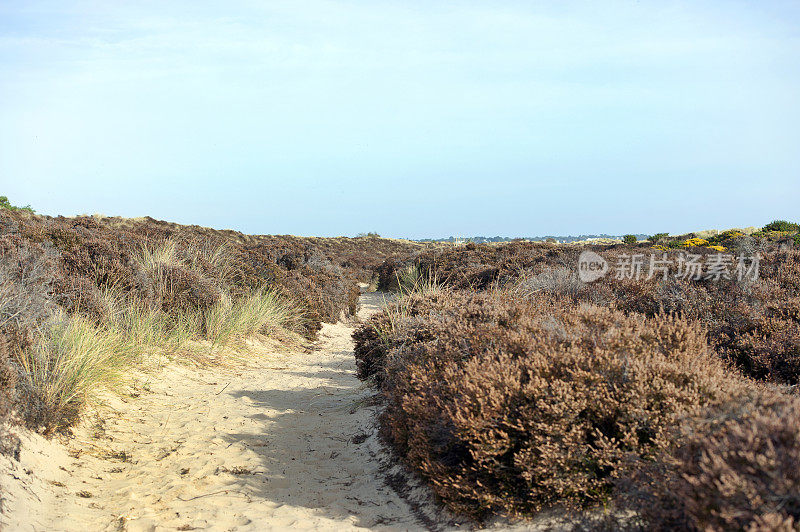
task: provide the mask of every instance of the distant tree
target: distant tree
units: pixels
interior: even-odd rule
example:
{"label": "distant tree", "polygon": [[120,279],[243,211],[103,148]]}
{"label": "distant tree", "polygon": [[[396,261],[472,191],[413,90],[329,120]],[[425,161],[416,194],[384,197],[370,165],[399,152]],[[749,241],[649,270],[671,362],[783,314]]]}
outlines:
{"label": "distant tree", "polygon": [[657,243],[662,240],[668,237],[668,233],[657,233],[648,237],[648,241],[652,242],[653,243]]}
{"label": "distant tree", "polygon": [[776,220],[771,222],[763,227],[763,231],[779,231],[783,232],[794,231],[800,231],[800,224],[789,222],[785,220]]}
{"label": "distant tree", "polygon": [[27,211],[32,213],[36,213],[29,205],[22,207],[11,205],[7,197],[5,196],[0,196],[0,209],[5,209],[15,211]]}
{"label": "distant tree", "polygon": [[631,245],[636,243],[637,242],[637,238],[635,235],[631,234],[627,234],[623,236],[623,242],[626,244]]}

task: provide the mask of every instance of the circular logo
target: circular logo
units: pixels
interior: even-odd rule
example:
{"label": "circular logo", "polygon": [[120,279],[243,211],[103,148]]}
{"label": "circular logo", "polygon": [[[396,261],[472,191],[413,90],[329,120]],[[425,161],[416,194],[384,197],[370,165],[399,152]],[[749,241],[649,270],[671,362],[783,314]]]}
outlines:
{"label": "circular logo", "polygon": [[578,266],[579,279],[584,282],[593,282],[605,276],[609,269],[607,261],[600,255],[592,251],[586,250],[579,255]]}

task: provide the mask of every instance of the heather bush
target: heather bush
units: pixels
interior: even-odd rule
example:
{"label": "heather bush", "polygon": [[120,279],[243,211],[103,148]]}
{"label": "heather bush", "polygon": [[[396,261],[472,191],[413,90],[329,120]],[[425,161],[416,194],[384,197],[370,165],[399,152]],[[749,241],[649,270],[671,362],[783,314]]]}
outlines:
{"label": "heather bush", "polygon": [[397,272],[403,267],[393,258],[387,259],[376,268],[376,272],[378,277],[377,289],[385,291],[395,291],[399,289],[399,280]]}
{"label": "heather bush", "polygon": [[39,246],[30,246],[23,242],[6,237],[0,239],[0,330],[12,333],[33,329],[50,315],[55,307],[50,293],[53,282],[53,255]]}
{"label": "heather bush", "polygon": [[[411,261],[424,274],[434,272],[440,282],[453,288],[484,291],[499,287],[515,287],[519,294],[546,292],[570,299],[618,309],[628,313],[641,313],[652,317],[663,311],[683,313],[688,318],[700,320],[707,329],[710,345],[724,359],[733,362],[750,377],[782,383],[800,383],[797,354],[800,349],[800,337],[796,315],[796,300],[800,295],[800,251],[791,249],[780,250],[775,242],[743,235],[736,231],[726,231],[714,237],[726,247],[726,253],[760,254],[760,272],[757,280],[732,278],[715,281],[679,278],[676,266],[681,254],[691,253],[700,255],[703,259],[716,251],[707,247],[658,251],[674,262],[665,277],[661,271],[649,276],[649,265],[644,263],[638,279],[616,279],[612,274],[592,283],[581,283],[575,274],[578,255],[585,247],[555,246],[538,243],[513,243],[491,246],[486,245],[425,251]],[[588,248],[601,253],[613,265],[626,255],[625,248],[596,246]],[[387,260],[378,270],[383,279],[395,279],[405,265]],[[704,245],[709,242],[682,238],[675,240],[678,244]]]}
{"label": "heather bush", "polygon": [[[650,276],[645,263],[639,279],[609,276],[593,283],[581,283],[575,274],[578,253],[584,248],[524,243],[429,250],[407,260],[387,260],[377,269],[385,287],[399,290],[402,272],[415,267],[417,275],[435,272],[441,282],[458,291],[439,290],[428,296],[414,294],[394,301],[354,334],[358,374],[379,386],[388,401],[381,420],[383,434],[411,468],[427,479],[436,493],[453,509],[478,517],[496,512],[529,514],[551,504],[590,505],[615,496],[632,501],[643,528],[788,530],[798,527],[795,510],[796,479],[783,471],[796,461],[794,422],[778,427],[780,418],[796,419],[793,400],[747,381],[725,364],[731,363],[751,378],[791,385],[800,383],[800,254],[776,240],[731,230],[702,240],[690,234],[673,241],[684,250],[663,250],[672,260],[687,252],[706,256],[716,251],[762,255],[758,279],[680,279],[676,268]],[[627,253],[623,247],[593,247],[614,264]]]}
{"label": "heather bush", "polygon": [[[35,339],[35,333],[43,322],[49,319],[56,307],[50,296],[52,280],[51,256],[38,245],[29,246],[4,236],[0,241],[0,423],[21,419],[39,424],[38,414],[43,410],[39,404],[25,396],[18,382],[19,367],[15,364],[18,355],[31,348]],[[4,428],[0,428],[0,450],[13,451],[16,439],[7,434]]]}
{"label": "heather bush", "polygon": [[790,531],[800,529],[800,426],[800,397],[781,394],[771,390],[753,390],[748,396],[708,411],[700,418],[676,431],[676,445],[657,462],[648,465],[624,483],[626,501],[636,513],[643,528],[650,530],[761,530]]}
{"label": "heather bush", "polygon": [[559,297],[574,299],[578,297],[585,288],[585,283],[579,280],[576,271],[563,267],[556,267],[551,269],[547,269],[538,274],[534,274],[526,273],[522,274],[514,286],[514,290],[520,295],[524,297],[528,297],[544,293]]}
{"label": "heather bush", "polygon": [[357,281],[369,282],[381,261],[396,254],[409,255],[424,246],[413,243],[376,238],[362,239],[343,238],[323,239],[284,236],[251,236],[231,231],[220,231],[194,226],[182,226],[150,219],[90,218],[50,218],[3,210],[0,214],[0,237],[15,239],[10,245],[39,245],[50,250],[54,263],[47,269],[53,276],[52,299],[70,313],[77,312],[99,323],[105,320],[102,293],[104,289],[118,290],[176,315],[192,309],[211,309],[226,293],[235,299],[262,289],[274,290],[303,308],[306,315],[304,335],[312,338],[319,329],[321,321],[335,321],[344,315],[355,314],[359,292]]}
{"label": "heather bush", "polygon": [[708,352],[706,340],[698,325],[662,315],[648,319],[590,305],[577,305],[547,296],[511,300],[506,292],[476,294],[440,291],[432,296],[412,296],[399,321],[381,313],[354,335],[360,375],[375,377],[388,401],[381,419],[384,434],[407,464],[428,480],[439,497],[455,511],[478,517],[497,512],[530,515],[551,504],[582,506],[606,501],[614,482],[629,461],[651,459],[669,444],[669,429],[704,406],[722,403],[739,384],[727,374],[726,367]]}
{"label": "heather bush", "polygon": [[564,247],[545,243],[523,242],[514,242],[500,245],[472,244],[467,246],[430,250],[418,255],[413,261],[424,275],[431,276],[435,275],[440,282],[453,288],[469,288],[475,290],[485,290],[492,287],[513,282],[523,273],[531,273],[536,274],[552,267],[559,267],[575,268],[581,249],[577,247]]}

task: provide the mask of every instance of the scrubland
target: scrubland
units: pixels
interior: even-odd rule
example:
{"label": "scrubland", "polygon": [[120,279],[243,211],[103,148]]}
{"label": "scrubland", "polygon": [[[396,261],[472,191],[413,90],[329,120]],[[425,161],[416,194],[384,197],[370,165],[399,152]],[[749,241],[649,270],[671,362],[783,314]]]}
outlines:
{"label": "scrubland", "polygon": [[588,284],[577,276],[578,255],[587,248],[523,242],[428,250],[409,260],[389,259],[379,267],[380,285],[401,295],[354,334],[359,376],[376,385],[387,403],[380,419],[382,434],[400,459],[425,480],[447,508],[480,520],[497,514],[530,517],[549,507],[575,513],[577,526],[592,528],[666,530],[794,530],[800,528],[800,398],[797,393],[800,376],[800,256],[793,231],[768,230],[751,237],[731,230],[710,241],[687,234],[687,238],[591,248],[612,262],[643,252],[676,259],[684,252],[705,256],[716,252],[761,254],[758,278],[680,279],[676,267],[648,278],[646,262],[640,279],[609,276]]}
{"label": "scrubland", "polygon": [[[260,334],[291,342],[314,339],[323,321],[332,322],[355,313],[360,280],[370,281],[374,267],[388,255],[407,254],[420,247],[414,243],[374,238],[332,239],[250,235],[150,220],[100,217],[52,218],[22,210],[0,209],[0,378],[2,382],[0,414],[45,434],[69,429],[98,386],[114,387],[129,368],[146,364],[146,358],[155,354],[174,360],[199,363],[220,352],[241,346],[244,339]],[[2,445],[12,450],[15,443],[6,436]]]}
{"label": "scrubland", "polygon": [[[323,322],[333,323],[356,315],[360,282],[385,293],[384,307],[354,330],[357,375],[377,390],[380,436],[406,470],[422,480],[448,512],[480,524],[497,517],[528,518],[554,511],[569,516],[575,528],[671,530],[800,530],[800,243],[797,225],[779,221],[749,235],[738,231],[676,237],[660,234],[647,241],[586,246],[523,242],[496,244],[433,245],[368,236],[356,238],[310,238],[244,234],[151,220],[101,217],[51,218],[22,209],[0,209],[0,452],[9,457],[19,454],[19,443],[7,427],[18,424],[45,435],[70,432],[98,391],[118,387],[130,372],[161,360],[211,368],[232,351],[247,355],[246,340],[262,335],[303,350],[316,340]],[[687,252],[706,259],[717,252],[760,257],[758,275],[692,279],[679,276],[678,266]],[[593,282],[581,282],[576,267],[584,250],[598,252],[612,265],[636,254],[655,254],[672,265],[652,276],[645,260],[639,278],[609,275]]]}

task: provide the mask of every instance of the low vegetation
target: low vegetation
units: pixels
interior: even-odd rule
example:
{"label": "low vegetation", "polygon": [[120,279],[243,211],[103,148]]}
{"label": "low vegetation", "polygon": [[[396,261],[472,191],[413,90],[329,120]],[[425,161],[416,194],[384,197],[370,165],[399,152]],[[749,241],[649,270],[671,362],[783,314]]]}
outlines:
{"label": "low vegetation", "polygon": [[3,204],[0,210],[0,367],[0,416],[20,422],[45,434],[68,429],[78,418],[83,407],[98,389],[115,387],[132,367],[146,364],[147,357],[158,355],[180,360],[200,361],[225,349],[242,347],[246,338],[260,334],[283,340],[314,337],[324,321],[333,321],[355,313],[360,281],[370,282],[376,267],[387,255],[408,255],[421,247],[416,244],[370,237],[366,239],[305,239],[297,237],[255,236],[144,219],[135,220],[103,217],[52,218],[35,214],[31,209],[20,209]]}
{"label": "low vegetation", "polygon": [[[703,261],[720,252],[707,247],[690,246],[679,249],[629,247],[622,245],[582,247],[526,242],[495,245],[468,245],[458,248],[429,250],[405,261],[390,258],[378,267],[379,289],[396,289],[403,270],[412,265],[424,276],[435,276],[444,285],[459,290],[482,291],[498,287],[534,292],[546,292],[577,302],[585,302],[652,317],[661,312],[678,313],[702,323],[706,330],[710,346],[722,358],[736,365],[740,370],[753,378],[787,384],[800,383],[800,323],[797,316],[800,293],[800,249],[785,246],[784,240],[721,233],[729,263],[728,274],[717,279],[696,278],[684,265],[689,252]],[[611,266],[628,264],[628,275],[622,277],[612,273],[593,283],[584,283],[577,278],[576,267],[579,255],[583,249],[591,249],[603,255]],[[668,268],[650,270],[650,255],[669,264]],[[759,256],[757,278],[752,280],[752,258],[757,252]],[[640,253],[642,260],[635,272],[631,257]],[[744,256],[744,263],[739,264],[739,256]]]}
{"label": "low vegetation", "polygon": [[635,526],[649,530],[749,530],[792,531],[800,528],[800,470],[796,467],[800,455],[800,398],[766,389],[754,389],[746,396],[738,396],[720,408],[711,409],[675,430],[675,443],[657,460],[643,464],[620,484],[619,495],[623,505],[636,512]]}
{"label": "low vegetation", "polygon": [[800,224],[790,222],[783,220],[776,220],[764,226],[762,230],[767,232],[771,231],[780,232],[796,232],[800,231]]}
{"label": "low vegetation", "polygon": [[32,213],[36,212],[30,207],[30,205],[22,207],[15,206],[10,203],[9,199],[5,196],[0,196],[0,209],[15,211],[26,211]]}
{"label": "low vegetation", "polygon": [[[690,234],[675,238],[675,247],[665,234],[649,242],[589,247],[615,265],[628,263],[637,252],[669,259],[670,266],[658,268],[642,261],[640,275],[609,275],[592,283],[581,282],[575,270],[582,247],[522,242],[430,250],[411,258],[386,260],[378,269],[381,287],[400,291],[399,297],[354,333],[358,374],[378,387],[387,404],[380,418],[382,433],[403,461],[424,479],[451,510],[480,519],[498,514],[531,516],[548,507],[608,509],[601,523],[611,528],[670,530],[794,530],[800,526],[800,481],[796,466],[800,451],[799,398],[800,368],[800,253],[782,234],[726,232],[702,239]],[[730,276],[687,276],[680,270],[690,253],[708,261],[719,252],[731,254]],[[739,275],[735,269],[738,255],[751,256],[760,254],[759,274]],[[410,271],[416,278],[437,280],[435,291],[403,288]]]}
{"label": "low vegetation", "polygon": [[[354,332],[358,376],[376,386],[385,402],[380,421],[382,435],[406,465],[427,481],[440,500],[453,511],[480,520],[494,515],[531,516],[547,508],[593,509],[606,527],[657,530],[795,530],[800,528],[800,396],[800,257],[798,224],[778,220],[749,235],[739,230],[670,236],[664,232],[644,240],[628,234],[623,243],[583,246],[517,241],[493,245],[466,242],[460,245],[421,244],[365,234],[355,238],[310,238],[243,234],[151,220],[101,217],[50,218],[0,199],[0,453],[16,454],[20,444],[6,428],[18,422],[45,434],[69,430],[98,389],[114,389],[132,369],[157,358],[203,363],[225,351],[242,349],[257,334],[290,341],[314,338],[324,322],[355,315],[360,282],[393,292],[381,311]],[[616,271],[590,283],[582,281],[575,266],[585,249],[600,254]],[[695,275],[686,265],[692,261],[728,260],[726,273]]]}

